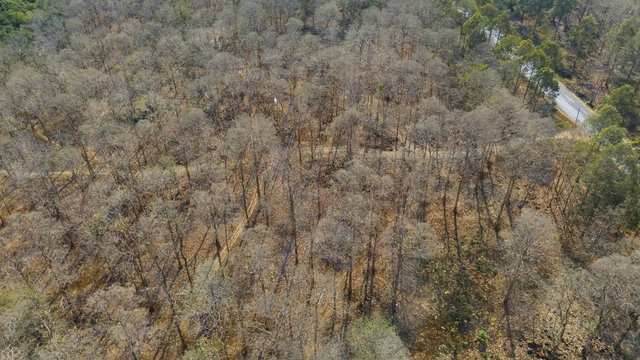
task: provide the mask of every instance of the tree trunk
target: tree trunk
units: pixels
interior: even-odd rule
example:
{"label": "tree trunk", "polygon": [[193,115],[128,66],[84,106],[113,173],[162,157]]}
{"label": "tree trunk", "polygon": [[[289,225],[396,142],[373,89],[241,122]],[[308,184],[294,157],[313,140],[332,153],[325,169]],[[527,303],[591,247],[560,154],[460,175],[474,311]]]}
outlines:
{"label": "tree trunk", "polygon": [[513,338],[513,334],[510,321],[510,316],[509,297],[508,297],[503,301],[503,305],[506,323],[507,336],[509,341],[510,347],[510,355],[511,359],[516,359],[515,350],[515,346]]}
{"label": "tree trunk", "polygon": [[248,222],[249,220],[248,208],[247,201],[247,193],[246,186],[244,178],[244,170],[242,160],[240,160],[240,176],[242,191],[242,202],[243,210],[246,218]]}
{"label": "tree trunk", "polygon": [[287,180],[287,184],[289,196],[289,202],[290,218],[292,229],[292,234],[294,245],[295,265],[298,265],[299,261],[298,254],[298,246],[297,227],[296,220],[294,203],[293,192],[292,188],[288,179]]}
{"label": "tree trunk", "polygon": [[634,69],[637,62],[638,58],[640,58],[640,56],[639,56],[635,58],[632,64],[632,66],[630,70],[626,79],[626,82],[629,82],[630,79],[632,74],[633,74]]}

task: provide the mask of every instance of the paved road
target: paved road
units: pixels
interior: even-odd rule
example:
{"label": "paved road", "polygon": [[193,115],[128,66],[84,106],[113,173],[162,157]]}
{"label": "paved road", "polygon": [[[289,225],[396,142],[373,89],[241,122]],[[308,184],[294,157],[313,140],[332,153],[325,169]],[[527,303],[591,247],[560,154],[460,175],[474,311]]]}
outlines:
{"label": "paved road", "polygon": [[558,95],[555,100],[558,109],[579,126],[581,126],[583,121],[593,112],[576,96],[572,93],[563,85],[559,82],[559,90]]}
{"label": "paved road", "polygon": [[[565,115],[577,125],[582,128],[582,123],[592,112],[590,108],[586,105],[574,94],[565,87],[562,83],[558,82],[559,88],[555,101],[558,110]],[[522,71],[527,78],[530,78],[536,74],[536,69],[531,66],[531,64],[523,66]],[[546,96],[550,96],[548,92]]]}
{"label": "paved road", "polygon": [[[579,126],[582,128],[582,122],[592,113],[591,109],[587,106],[575,95],[571,92],[561,83],[559,83],[559,91],[555,100],[557,108],[565,115]],[[502,34],[495,30],[490,33],[489,31],[485,30],[489,38],[491,44],[495,46],[502,37]],[[528,64],[523,67],[522,71],[527,78],[531,78],[535,74],[536,70],[530,65]]]}
{"label": "paved road", "polygon": [[[582,128],[582,123],[592,112],[590,108],[586,105],[574,94],[565,87],[562,83],[558,82],[559,86],[559,90],[555,100],[556,105],[559,111],[561,112]],[[523,74],[529,79],[536,74],[536,70],[530,63],[523,66],[522,69]],[[546,96],[550,96],[548,92]]]}

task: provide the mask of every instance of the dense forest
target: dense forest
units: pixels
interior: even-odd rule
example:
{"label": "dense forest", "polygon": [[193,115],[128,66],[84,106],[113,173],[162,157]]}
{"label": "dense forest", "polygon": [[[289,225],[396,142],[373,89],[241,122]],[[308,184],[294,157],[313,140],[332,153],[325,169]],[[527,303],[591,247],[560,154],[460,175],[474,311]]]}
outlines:
{"label": "dense forest", "polygon": [[[640,358],[640,165],[639,114],[640,84],[640,4],[635,0],[67,0],[52,1],[0,0],[0,359],[621,359]],[[595,108],[581,129],[555,110],[553,99],[560,81]],[[528,79],[521,70],[531,63],[539,70]]]}

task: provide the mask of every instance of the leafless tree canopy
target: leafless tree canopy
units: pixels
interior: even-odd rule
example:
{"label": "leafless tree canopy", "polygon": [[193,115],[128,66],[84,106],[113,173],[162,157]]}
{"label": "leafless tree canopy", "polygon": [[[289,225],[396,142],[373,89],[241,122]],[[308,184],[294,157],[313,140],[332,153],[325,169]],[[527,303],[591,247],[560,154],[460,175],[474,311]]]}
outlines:
{"label": "leafless tree canopy", "polygon": [[[633,359],[640,357],[640,255],[636,249],[640,209],[638,119],[639,41],[637,2],[626,0],[487,1],[395,0],[70,0],[52,1],[2,0],[0,6],[0,359],[403,359],[466,358]],[[600,106],[588,120],[590,138],[564,120],[546,96],[557,92],[559,76]],[[540,70],[528,79],[521,71],[525,64],[535,64]],[[493,48],[486,31],[506,36]]]}

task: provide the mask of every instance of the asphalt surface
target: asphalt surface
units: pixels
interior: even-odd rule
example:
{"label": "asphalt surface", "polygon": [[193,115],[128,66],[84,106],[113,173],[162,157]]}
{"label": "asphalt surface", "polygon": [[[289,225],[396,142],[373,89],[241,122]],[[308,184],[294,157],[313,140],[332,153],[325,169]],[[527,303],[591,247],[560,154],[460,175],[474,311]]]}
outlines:
{"label": "asphalt surface", "polygon": [[[565,115],[579,126],[582,127],[582,123],[593,111],[587,106],[575,95],[571,92],[561,83],[559,83],[559,91],[555,100],[558,110]],[[490,33],[485,30],[489,36],[490,43],[495,46],[502,36],[499,32],[495,30]],[[536,70],[529,64],[523,66],[522,71],[527,78],[531,78],[535,74]]]}
{"label": "asphalt surface", "polygon": [[557,108],[570,119],[575,122],[578,126],[582,126],[582,123],[592,112],[577,96],[572,93],[563,85],[559,82],[559,90],[558,95],[555,100]]}

